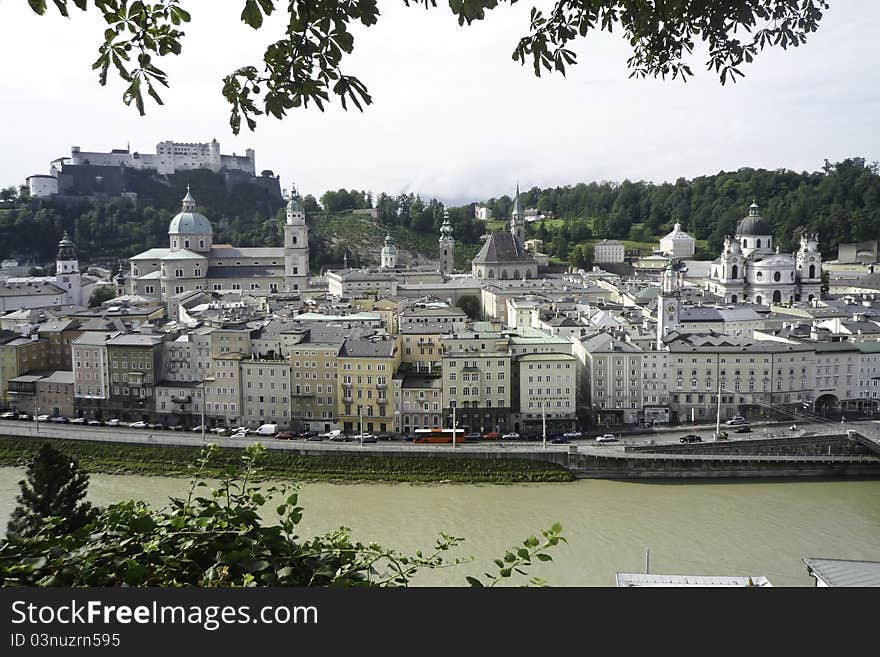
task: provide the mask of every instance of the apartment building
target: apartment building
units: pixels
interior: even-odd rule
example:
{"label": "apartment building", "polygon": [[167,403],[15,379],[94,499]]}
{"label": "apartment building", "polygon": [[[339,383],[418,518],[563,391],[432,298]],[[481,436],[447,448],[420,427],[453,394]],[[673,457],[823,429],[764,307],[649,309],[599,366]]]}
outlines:
{"label": "apartment building", "polygon": [[581,386],[584,409],[588,411],[592,422],[599,425],[636,424],[642,414],[644,388],[642,366],[643,350],[607,333],[600,333],[594,336],[573,341],[573,354],[582,365]]}
{"label": "apartment building", "polygon": [[254,428],[265,423],[273,423],[283,427],[291,427],[291,362],[286,360],[260,360],[248,358],[241,361],[242,410],[241,415],[243,424]]}
{"label": "apartment building", "polygon": [[445,416],[451,416],[452,408],[456,409],[456,423],[472,432],[506,431],[513,427],[511,412],[513,389],[511,375],[511,358],[509,337],[494,331],[464,331],[441,337],[442,353],[442,394]]}
{"label": "apartment building", "polygon": [[442,380],[438,377],[406,376],[398,372],[393,378],[394,398],[394,432],[408,434],[418,429],[428,429],[446,426],[443,421]]}
{"label": "apartment building", "polygon": [[155,386],[161,376],[162,368],[161,361],[163,336],[150,334],[124,334],[113,337],[106,341],[107,357],[109,362],[110,392],[107,411],[122,420],[149,420],[155,411]]}
{"label": "apartment building", "polygon": [[362,425],[365,432],[389,432],[394,425],[393,400],[389,393],[392,378],[397,370],[400,362],[400,350],[396,336],[374,335],[367,337],[351,337],[345,340],[339,352],[337,360],[338,387],[337,392],[339,425],[346,433],[359,432]]}
{"label": "apartment building", "polygon": [[535,353],[518,357],[519,377],[519,417],[520,431],[541,431],[545,423],[548,431],[555,431],[572,429],[577,425],[576,400],[577,359],[570,354],[552,353],[545,354]]}

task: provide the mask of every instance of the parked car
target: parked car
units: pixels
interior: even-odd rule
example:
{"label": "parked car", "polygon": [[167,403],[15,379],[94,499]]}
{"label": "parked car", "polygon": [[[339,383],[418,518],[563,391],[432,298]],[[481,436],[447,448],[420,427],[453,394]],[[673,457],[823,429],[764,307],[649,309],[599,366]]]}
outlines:
{"label": "parked car", "polygon": [[90,420],[86,423],[90,426],[104,426],[105,423],[101,420],[93,419],[94,420]]}
{"label": "parked car", "polygon": [[335,429],[321,435],[326,438],[332,441],[338,441],[342,440],[343,441],[347,439],[341,429]]}
{"label": "parked car", "polygon": [[596,437],[596,441],[600,443],[605,443],[618,442],[618,438],[613,434],[604,434]]}
{"label": "parked car", "polygon": [[174,431],[184,431],[185,427],[182,425],[174,425],[169,427],[169,430]]}
{"label": "parked car", "polygon": [[570,442],[566,435],[559,436],[558,435],[551,438],[550,442],[553,444],[566,444]]}
{"label": "parked car", "polygon": [[574,439],[578,439],[582,438],[582,432],[578,431],[574,430],[576,431],[565,432],[564,437],[570,440]]}
{"label": "parked car", "polygon": [[296,437],[294,433],[289,431],[283,431],[278,433],[275,437],[278,439],[291,440]]}
{"label": "parked car", "polygon": [[21,421],[29,421],[31,420],[31,416],[29,414],[25,413],[21,413],[15,418]]}
{"label": "parked car", "polygon": [[303,431],[296,434],[297,438],[305,439],[309,439],[313,437],[318,435],[317,431],[308,430],[310,431]]}
{"label": "parked car", "polygon": [[247,437],[247,434],[243,432],[234,432],[230,437],[230,438],[235,439],[243,439]]}
{"label": "parked car", "polygon": [[16,419],[16,413],[11,411],[10,411],[0,414],[0,419]]}
{"label": "parked car", "polygon": [[77,424],[86,424],[86,419],[83,417],[77,417],[79,418],[74,418],[70,420],[70,423]]}
{"label": "parked car", "polygon": [[201,425],[197,425],[190,431],[195,432],[208,431],[208,427]]}
{"label": "parked car", "polygon": [[136,421],[129,424],[129,428],[141,429],[145,429],[149,426],[147,422],[141,421]]}
{"label": "parked car", "polygon": [[407,442],[413,442],[416,436],[413,434],[408,434],[403,436],[403,440]]}
{"label": "parked car", "polygon": [[260,436],[274,437],[278,432],[278,424],[274,423],[269,423],[263,424],[253,433]]}
{"label": "parked car", "polygon": [[518,432],[507,432],[509,433],[505,433],[502,437],[503,440],[520,440],[521,436]]}
{"label": "parked car", "polygon": [[309,441],[323,441],[325,437],[326,436],[316,433],[315,434],[315,435],[310,436],[306,439]]}
{"label": "parked car", "polygon": [[233,428],[229,431],[232,433],[242,433],[249,434],[254,432],[250,429],[250,428],[242,426],[234,428]]}
{"label": "parked car", "polygon": [[737,425],[733,430],[734,433],[749,433],[752,431],[751,430],[750,426],[746,425]]}
{"label": "parked car", "polygon": [[691,443],[702,442],[701,436],[694,434],[688,434],[680,438],[680,443]]}
{"label": "parked car", "polygon": [[747,423],[747,419],[742,416],[737,415],[727,421],[726,424],[729,426],[733,426]]}
{"label": "parked car", "polygon": [[501,435],[497,432],[487,432],[482,434],[482,436],[484,440],[497,440],[501,438]]}
{"label": "parked car", "polygon": [[478,432],[473,432],[465,434],[465,441],[478,441],[482,440],[482,434]]}
{"label": "parked car", "polygon": [[340,431],[338,433],[330,432],[332,435],[329,436],[329,440],[333,442],[348,442],[350,439],[350,437]]}
{"label": "parked car", "polygon": [[106,422],[106,426],[121,426],[121,422],[118,418],[114,418],[107,421]]}
{"label": "parked car", "polygon": [[36,421],[39,422],[46,422],[50,421],[51,417],[50,415],[46,414],[41,414],[36,417]]}
{"label": "parked car", "polygon": [[222,435],[227,433],[227,432],[226,428],[220,427],[215,427],[210,430],[211,433]]}
{"label": "parked car", "polygon": [[364,434],[359,434],[353,437],[356,442],[369,443],[377,443],[378,439],[375,435],[368,433],[362,433]]}
{"label": "parked car", "polygon": [[160,430],[164,430],[165,428],[164,424],[158,423],[150,423],[146,426],[150,429]]}
{"label": "parked car", "polygon": [[59,416],[52,419],[53,422],[61,424],[65,424],[70,423],[70,419],[64,416]]}

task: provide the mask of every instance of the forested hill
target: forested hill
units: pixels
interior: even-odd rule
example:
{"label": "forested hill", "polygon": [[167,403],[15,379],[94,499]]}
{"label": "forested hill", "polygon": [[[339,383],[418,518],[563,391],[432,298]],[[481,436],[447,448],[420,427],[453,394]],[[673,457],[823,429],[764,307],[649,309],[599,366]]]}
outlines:
{"label": "forested hill", "polygon": [[[820,233],[820,247],[825,254],[836,254],[836,247],[841,242],[877,239],[880,234],[880,180],[877,163],[867,163],[863,158],[852,158],[833,164],[826,161],[821,170],[814,173],[747,168],[663,184],[625,181],[621,183],[582,183],[571,186],[542,189],[533,188],[521,194],[525,207],[537,209],[559,219],[585,220],[591,237],[624,239],[644,243],[669,231],[676,221],[697,240],[708,240],[708,252],[717,255],[726,234],[732,234],[738,221],[746,215],[753,200],[760,206],[760,213],[774,225],[777,242],[784,251],[796,246],[798,228]],[[497,218],[510,217],[512,198],[504,196],[485,202]],[[561,222],[547,222],[547,242],[552,241]],[[569,241],[571,247],[582,240],[567,234],[560,241]]]}
{"label": "forested hill", "polygon": [[180,211],[182,199],[190,185],[199,210],[212,221],[216,241],[238,243],[243,236],[257,245],[275,245],[275,215],[284,202],[276,193],[257,185],[244,183],[227,186],[222,175],[204,169],[163,176],[147,171],[127,171],[128,190],[137,193],[137,203],[122,197],[97,199],[69,197],[32,200],[23,195],[13,201],[0,204],[0,257],[18,257],[43,262],[54,260],[59,239],[66,230],[74,241],[81,259],[87,262],[110,262],[152,247],[167,246],[169,221]]}

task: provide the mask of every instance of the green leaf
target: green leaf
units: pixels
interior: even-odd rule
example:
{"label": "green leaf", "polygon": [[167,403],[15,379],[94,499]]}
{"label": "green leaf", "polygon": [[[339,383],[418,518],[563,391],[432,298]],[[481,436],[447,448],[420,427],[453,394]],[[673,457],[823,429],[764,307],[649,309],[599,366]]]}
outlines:
{"label": "green leaf", "polygon": [[263,22],[263,15],[256,1],[257,0],[247,0],[241,15],[241,20],[254,29],[259,29]]}
{"label": "green leaf", "polygon": [[45,0],[28,0],[30,6],[33,11],[39,15],[43,15],[45,13],[47,6]]}
{"label": "green leaf", "polygon": [[466,579],[470,586],[476,588],[483,588],[484,586],[481,581],[471,576],[467,576]]}
{"label": "green leaf", "polygon": [[560,534],[562,531],[562,525],[558,522],[553,524],[550,530],[553,534]]}

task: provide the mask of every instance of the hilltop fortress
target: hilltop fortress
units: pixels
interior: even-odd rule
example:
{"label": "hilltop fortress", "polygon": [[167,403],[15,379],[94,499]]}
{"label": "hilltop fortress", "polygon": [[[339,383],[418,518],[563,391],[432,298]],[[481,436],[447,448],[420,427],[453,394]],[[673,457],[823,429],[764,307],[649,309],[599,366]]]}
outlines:
{"label": "hilltop fortress", "polygon": [[100,190],[91,190],[95,185],[93,179],[82,189],[83,185],[78,174],[85,170],[91,178],[99,177],[99,183],[109,183],[108,178],[120,175],[119,170],[132,170],[153,171],[162,175],[169,175],[181,171],[203,169],[215,172],[238,173],[236,177],[252,179],[256,177],[255,154],[254,149],[246,149],[245,155],[221,155],[219,142],[215,139],[208,143],[183,143],[164,141],[157,144],[155,154],[134,152],[128,146],[124,149],[114,149],[109,152],[84,151],[78,146],[72,146],[70,157],[60,157],[50,162],[49,173],[29,176],[27,182],[31,196],[44,198],[69,192],[87,193]]}

